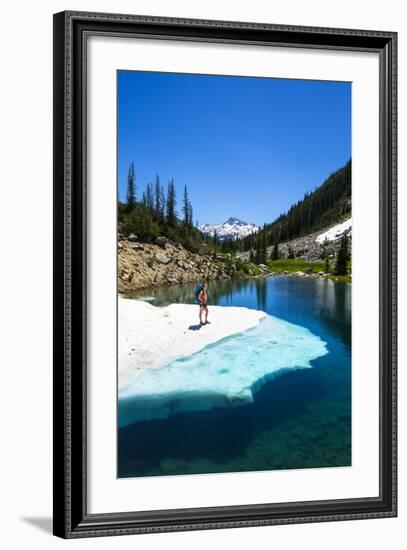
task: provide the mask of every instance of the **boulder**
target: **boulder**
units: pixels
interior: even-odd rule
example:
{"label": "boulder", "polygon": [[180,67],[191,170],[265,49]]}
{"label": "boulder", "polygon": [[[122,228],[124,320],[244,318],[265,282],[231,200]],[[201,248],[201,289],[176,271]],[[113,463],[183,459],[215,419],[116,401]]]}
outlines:
{"label": "boulder", "polygon": [[205,243],[201,244],[200,243],[198,253],[199,255],[203,255],[207,254],[208,250],[208,245]]}
{"label": "boulder", "polygon": [[130,247],[134,250],[143,250],[143,246],[139,243],[138,242],[134,242],[130,244]]}
{"label": "boulder", "polygon": [[137,234],[136,236],[134,233],[132,233],[126,238],[131,242],[133,242],[138,240]]}
{"label": "boulder", "polygon": [[313,271],[311,267],[307,267],[305,271],[305,273],[309,275],[313,273]]}
{"label": "boulder", "polygon": [[126,233],[126,232],[122,223],[120,222],[119,221],[117,225],[118,233],[120,236],[124,236]]}
{"label": "boulder", "polygon": [[166,246],[166,245],[171,243],[171,240],[164,236],[160,236],[155,239],[155,244],[156,244],[162,248],[165,248]]}
{"label": "boulder", "polygon": [[157,252],[155,255],[155,260],[160,263],[165,265],[169,263],[171,259],[162,252]]}

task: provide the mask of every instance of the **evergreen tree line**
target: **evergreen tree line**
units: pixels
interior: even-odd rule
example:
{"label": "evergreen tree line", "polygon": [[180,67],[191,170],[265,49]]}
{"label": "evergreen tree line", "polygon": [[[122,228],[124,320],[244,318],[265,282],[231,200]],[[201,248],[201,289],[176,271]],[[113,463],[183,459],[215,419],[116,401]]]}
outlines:
{"label": "evergreen tree line", "polygon": [[[216,234],[212,237],[205,235],[193,224],[193,208],[190,200],[187,186],[185,184],[181,205],[181,217],[177,211],[177,197],[174,180],[169,180],[165,191],[157,173],[154,185],[149,181],[139,200],[134,162],[129,165],[127,180],[126,203],[118,202],[119,221],[127,232],[136,234],[140,240],[152,241],[162,234],[175,242],[180,242],[188,249],[196,251],[205,242],[209,249],[232,253],[250,250],[250,262],[258,264],[266,264],[268,260],[276,260],[280,258],[279,243],[308,234],[338,221],[351,210],[350,200],[351,196],[351,159],[346,165],[331,175],[321,186],[311,193],[306,193],[303,199],[294,204],[287,212],[281,215],[271,224],[264,224],[259,231],[241,239],[228,239],[220,241]],[[346,266],[349,256],[347,240],[343,247],[341,242],[341,247],[338,253],[334,270],[335,274],[347,274]],[[294,250],[289,246],[287,258],[294,258]],[[267,251],[269,247],[273,247],[269,256]]]}
{"label": "evergreen tree line", "polygon": [[165,191],[157,173],[154,185],[149,181],[139,200],[134,162],[129,165],[127,180],[126,199],[125,203],[118,201],[118,216],[119,220],[126,232],[136,234],[140,240],[151,241],[160,236],[165,236],[176,242],[181,242],[190,249],[195,249],[203,242],[207,241],[201,232],[194,226],[193,217],[193,209],[187,188],[185,184],[181,205],[181,218],[179,218],[177,210],[177,197],[174,179],[169,180]]}

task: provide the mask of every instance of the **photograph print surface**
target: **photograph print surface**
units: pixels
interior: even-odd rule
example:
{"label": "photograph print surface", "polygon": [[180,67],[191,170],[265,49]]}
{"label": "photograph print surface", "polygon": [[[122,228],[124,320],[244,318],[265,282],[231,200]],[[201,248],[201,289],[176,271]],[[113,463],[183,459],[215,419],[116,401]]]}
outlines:
{"label": "photograph print surface", "polygon": [[117,476],[129,477],[343,467],[351,466],[351,296],[352,282],[351,151],[351,83],[340,82],[128,71],[117,72],[117,202],[118,298]]}

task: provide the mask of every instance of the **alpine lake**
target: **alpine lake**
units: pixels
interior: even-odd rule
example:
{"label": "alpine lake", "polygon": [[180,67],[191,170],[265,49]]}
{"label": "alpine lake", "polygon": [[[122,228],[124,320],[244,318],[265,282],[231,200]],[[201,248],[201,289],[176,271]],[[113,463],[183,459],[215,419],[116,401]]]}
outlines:
{"label": "alpine lake", "polygon": [[[253,402],[232,408],[215,407],[205,411],[191,411],[179,413],[164,419],[141,421],[118,430],[118,477],[132,477],[334,467],[351,467],[351,284],[321,278],[281,276],[270,276],[256,279],[234,279],[209,282],[208,293],[209,319],[211,305],[244,307],[264,311],[269,315],[306,328],[325,342],[328,353],[312,361],[312,368],[289,369],[260,385],[254,396]],[[150,289],[126,297],[148,301],[157,308],[174,303],[195,303],[195,283]]]}

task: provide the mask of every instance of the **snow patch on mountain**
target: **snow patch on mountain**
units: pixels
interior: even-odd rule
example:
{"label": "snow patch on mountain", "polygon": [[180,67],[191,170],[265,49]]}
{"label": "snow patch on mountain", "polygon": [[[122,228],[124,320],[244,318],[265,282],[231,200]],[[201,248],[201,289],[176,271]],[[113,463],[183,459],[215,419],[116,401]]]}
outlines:
{"label": "snow patch on mountain", "polygon": [[200,227],[200,229],[203,233],[213,237],[216,231],[217,238],[221,240],[230,239],[242,238],[258,231],[260,229],[255,224],[251,224],[234,217],[230,217],[227,221],[222,224],[206,224]]}
{"label": "snow patch on mountain", "polygon": [[350,234],[352,229],[352,218],[350,218],[345,221],[330,228],[326,231],[318,236],[316,239],[316,243],[322,244],[326,241],[334,241],[340,238],[344,233]]}

